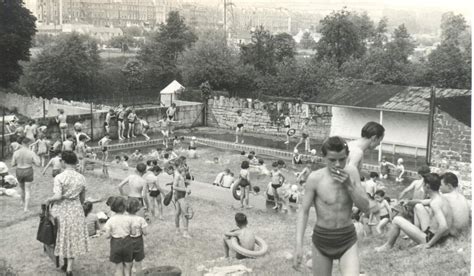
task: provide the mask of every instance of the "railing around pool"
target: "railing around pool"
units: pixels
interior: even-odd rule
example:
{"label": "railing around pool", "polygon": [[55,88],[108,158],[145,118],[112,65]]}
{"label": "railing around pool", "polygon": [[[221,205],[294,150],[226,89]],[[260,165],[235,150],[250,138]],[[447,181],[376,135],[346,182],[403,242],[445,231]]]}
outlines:
{"label": "railing around pool", "polygon": [[[258,154],[282,158],[287,160],[291,160],[293,156],[292,152],[276,149],[258,146],[243,144],[229,142],[206,138],[200,138],[196,137],[196,142],[208,146],[229,150],[236,150],[249,152],[250,151],[256,151]],[[109,145],[108,147],[109,151],[129,149],[154,146],[163,143],[163,139],[152,139],[147,141],[126,142]],[[364,163],[362,168],[367,171],[379,171],[379,166],[377,165]],[[413,179],[417,174],[415,171],[405,170],[406,176]],[[311,155],[306,154],[302,154],[302,158],[307,160],[311,158]],[[322,157],[318,156],[315,158],[317,163],[322,163],[323,161]],[[90,147],[94,151],[99,151],[102,149],[98,147]],[[188,136],[183,136],[187,141],[192,139]]]}

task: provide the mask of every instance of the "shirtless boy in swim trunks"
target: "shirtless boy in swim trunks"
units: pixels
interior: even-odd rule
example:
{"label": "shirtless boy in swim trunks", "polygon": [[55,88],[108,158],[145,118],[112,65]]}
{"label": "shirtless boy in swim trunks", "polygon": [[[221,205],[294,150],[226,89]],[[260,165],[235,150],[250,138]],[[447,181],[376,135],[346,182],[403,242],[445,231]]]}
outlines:
{"label": "shirtless boy in swim trunks", "polygon": [[[401,231],[405,233],[414,241],[419,244],[424,248],[430,248],[436,244],[440,239],[449,235],[452,230],[453,220],[453,213],[448,201],[442,197],[439,191],[441,184],[441,180],[440,176],[434,173],[429,173],[424,176],[425,190],[428,194],[430,198],[429,200],[423,200],[423,205],[429,205],[431,210],[430,214],[424,207],[417,205],[415,207],[415,216],[419,216],[420,218],[421,229],[416,226],[401,216],[397,216],[393,219],[391,228],[388,234],[388,239],[386,243],[379,247],[375,248],[376,251],[384,251],[393,247]],[[417,213],[417,209],[427,214],[422,216],[421,212]]]}
{"label": "shirtless boy in swim trunks", "polygon": [[[252,230],[246,227],[248,223],[246,215],[242,213],[237,213],[235,216],[235,221],[238,228],[230,231],[224,234],[224,245],[225,257],[227,258],[231,257],[229,255],[231,239],[233,237],[237,238],[240,246],[246,249],[251,250],[255,250],[255,236]],[[236,252],[236,259],[242,259],[246,258],[246,257]]]}
{"label": "shirtless boy in swim trunks", "polygon": [[310,151],[309,146],[308,140],[309,136],[308,126],[310,119],[310,118],[306,117],[308,118],[304,118],[302,124],[300,128],[301,133],[301,137],[299,142],[297,144],[294,149],[297,150],[299,146],[303,143],[305,144],[305,151],[308,152]]}
{"label": "shirtless boy in swim trunks", "polygon": [[327,167],[311,172],[306,182],[304,198],[298,216],[296,236],[296,251],[294,263],[296,269],[301,265],[303,254],[303,240],[310,209],[313,205],[316,211],[317,221],[313,232],[312,241],[313,275],[332,275],[333,260],[338,258],[342,275],[359,275],[359,256],[357,244],[357,234],[351,219],[353,203],[364,212],[368,212],[369,203],[367,195],[361,185],[357,168],[347,163],[349,151],[347,143],[342,138],[336,136],[325,139],[321,149]]}
{"label": "shirtless boy in swim trunks", "polygon": [[30,198],[31,188],[31,183],[34,179],[34,175],[33,166],[40,166],[40,160],[38,156],[32,151],[28,147],[28,145],[31,141],[27,138],[22,138],[21,143],[21,147],[13,153],[12,160],[12,167],[16,167],[16,176],[20,186],[21,190],[21,198],[24,205],[24,211],[27,212]]}
{"label": "shirtless boy in swim trunks", "polygon": [[[244,125],[243,121],[242,112],[241,110],[238,110],[237,113],[236,130],[236,139],[235,143],[239,143],[239,137],[243,135],[243,129]],[[242,138],[241,142],[242,144],[244,143],[244,139]]]}
{"label": "shirtless boy in swim trunks", "polygon": [[140,202],[142,206],[146,207],[148,204],[146,194],[145,187],[147,183],[143,176],[146,171],[146,164],[142,163],[137,163],[135,174],[133,174],[124,179],[119,185],[119,190],[121,195],[125,195],[123,188],[124,185],[129,184],[129,191],[127,195],[130,198],[137,198]]}

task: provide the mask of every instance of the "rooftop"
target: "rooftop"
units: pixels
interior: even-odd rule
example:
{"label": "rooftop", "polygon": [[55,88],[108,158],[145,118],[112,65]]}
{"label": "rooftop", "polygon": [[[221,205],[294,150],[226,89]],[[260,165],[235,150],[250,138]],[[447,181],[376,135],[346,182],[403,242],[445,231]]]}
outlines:
{"label": "rooftop", "polygon": [[[429,114],[429,100],[431,93],[431,87],[419,87],[392,85],[375,83],[357,80],[352,80],[339,83],[339,87],[330,92],[317,94],[310,102],[328,104],[338,106],[342,106],[366,108],[371,108],[375,109],[423,113]],[[449,97],[466,96],[470,96],[473,91],[470,90],[435,88],[436,99]]]}

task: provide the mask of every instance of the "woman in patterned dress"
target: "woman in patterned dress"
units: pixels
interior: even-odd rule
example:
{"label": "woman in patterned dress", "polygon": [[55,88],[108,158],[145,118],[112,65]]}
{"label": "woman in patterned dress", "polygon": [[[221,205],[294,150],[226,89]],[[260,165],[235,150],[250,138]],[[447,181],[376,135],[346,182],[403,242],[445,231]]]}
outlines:
{"label": "woman in patterned dress", "polygon": [[82,205],[85,199],[85,177],[74,170],[78,161],[76,153],[66,151],[62,153],[62,161],[65,166],[65,170],[54,178],[53,197],[47,200],[47,204],[52,203],[51,214],[58,219],[59,226],[56,240],[55,255],[64,257],[64,266],[61,268],[65,271],[67,276],[72,275],[72,268],[74,259],[78,256],[88,252],[88,237],[87,226]]}

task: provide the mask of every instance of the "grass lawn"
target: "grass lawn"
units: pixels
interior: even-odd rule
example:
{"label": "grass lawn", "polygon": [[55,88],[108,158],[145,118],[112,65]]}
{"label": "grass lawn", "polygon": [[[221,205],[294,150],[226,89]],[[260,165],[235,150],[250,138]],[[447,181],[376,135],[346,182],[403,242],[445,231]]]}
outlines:
{"label": "grass lawn", "polygon": [[[175,235],[173,217],[173,206],[165,208],[165,221],[154,221],[150,226],[150,234],[145,237],[145,247],[146,257],[143,263],[145,267],[168,265],[177,266],[183,270],[183,275],[200,275],[196,267],[203,265],[207,268],[241,263],[253,270],[253,275],[309,275],[310,269],[300,274],[291,268],[291,260],[286,260],[285,255],[294,251],[296,217],[270,211],[254,210],[245,210],[249,220],[249,226],[269,243],[269,252],[263,257],[253,260],[215,260],[223,255],[222,240],[222,233],[234,227],[234,216],[237,211],[228,204],[215,201],[205,201],[191,196],[191,201],[196,214],[190,224],[191,240],[185,240]],[[470,275],[471,237],[470,233],[457,239],[448,240],[444,245],[427,250],[414,248],[410,242],[402,239],[398,240],[395,248],[389,252],[379,253],[373,252],[373,248],[385,242],[382,236],[370,236],[361,241],[361,268],[368,275]],[[23,214],[20,202],[12,198],[0,197],[0,206],[4,212],[0,219],[0,247],[5,250],[0,250],[0,276],[6,265],[19,275],[63,275],[42,251],[42,245],[36,241],[36,232],[39,219],[37,214]],[[200,153],[204,158],[188,162],[197,180],[204,182],[212,182],[216,174],[228,166],[234,173],[238,173],[240,160],[237,153],[205,148]],[[75,268],[75,275],[111,275],[114,266],[108,261],[109,251],[109,241],[102,237],[91,239],[91,250],[89,254],[78,259]],[[117,188],[118,180],[108,180],[98,177],[87,175],[88,196],[95,198],[118,194]],[[40,210],[39,205],[52,194],[52,179],[49,170],[46,176],[40,176],[37,168],[31,210]],[[310,251],[310,238],[315,220],[312,213],[306,233],[306,250]],[[230,163],[217,166],[204,160],[211,160],[216,154],[221,157],[221,161]],[[388,185],[388,195],[394,197],[403,186]],[[270,179],[262,177],[254,182],[261,188],[265,188]],[[102,201],[94,205],[94,212],[108,209]],[[271,159],[265,159],[265,163],[270,167]],[[334,271],[336,276],[340,274],[336,265]]]}

